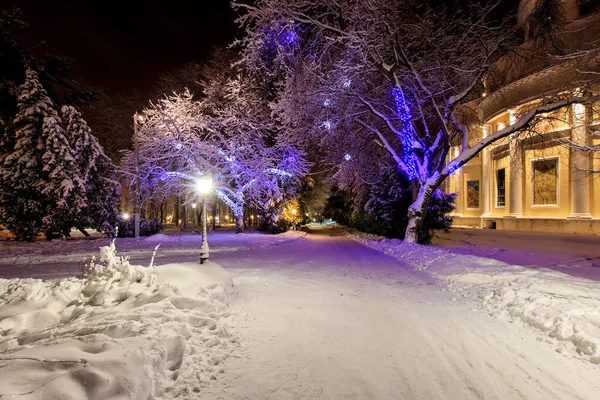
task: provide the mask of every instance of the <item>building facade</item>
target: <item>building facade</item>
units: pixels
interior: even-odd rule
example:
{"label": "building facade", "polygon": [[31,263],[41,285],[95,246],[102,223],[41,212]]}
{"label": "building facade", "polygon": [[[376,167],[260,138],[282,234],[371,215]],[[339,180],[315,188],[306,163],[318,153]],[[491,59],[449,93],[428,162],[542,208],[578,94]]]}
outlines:
{"label": "building facade", "polygon": [[[506,139],[483,150],[478,156],[453,174],[447,183],[446,190],[457,193],[454,226],[470,226],[494,229],[600,234],[600,151],[581,151],[583,147],[600,149],[600,103],[595,106],[575,104],[541,116],[528,131]],[[535,37],[529,27],[523,27],[528,40],[522,45],[519,59],[504,58],[496,65],[485,82],[486,92],[475,106],[478,118],[470,133],[470,142],[476,143],[482,138],[515,122],[524,110],[539,103],[544,96],[564,89],[577,93],[578,87],[568,86],[597,73],[600,62],[595,48],[600,40],[600,12],[597,2],[583,2],[575,0],[560,1],[562,21],[561,34],[550,38]],[[530,0],[521,2],[520,20],[525,25],[536,1]],[[560,54],[573,54],[577,51],[578,57],[547,56],[560,45]],[[450,157],[459,153],[457,147],[452,149]]]}

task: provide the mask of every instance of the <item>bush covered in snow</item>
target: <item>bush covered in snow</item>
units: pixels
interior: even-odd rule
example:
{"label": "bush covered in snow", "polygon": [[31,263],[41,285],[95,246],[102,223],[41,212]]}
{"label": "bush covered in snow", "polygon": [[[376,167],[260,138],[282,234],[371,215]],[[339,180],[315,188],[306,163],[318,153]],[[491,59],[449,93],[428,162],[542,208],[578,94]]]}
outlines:
{"label": "bush covered in snow", "polygon": [[[158,233],[164,230],[164,227],[161,223],[157,221],[140,218],[140,236],[150,236]],[[135,237],[135,223],[134,219],[129,219],[125,220],[121,218],[118,221],[118,238]]]}

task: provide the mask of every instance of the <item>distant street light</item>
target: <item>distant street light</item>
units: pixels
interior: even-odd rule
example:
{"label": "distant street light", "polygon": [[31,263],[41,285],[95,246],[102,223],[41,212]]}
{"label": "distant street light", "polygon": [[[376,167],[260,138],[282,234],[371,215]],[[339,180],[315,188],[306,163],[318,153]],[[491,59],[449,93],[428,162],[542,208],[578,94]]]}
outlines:
{"label": "distant street light", "polygon": [[131,216],[127,213],[123,213],[122,216],[122,217],[124,220],[128,220],[130,217]]}
{"label": "distant street light", "polygon": [[209,248],[207,240],[207,219],[206,212],[207,194],[211,191],[212,187],[212,178],[208,177],[202,177],[196,180],[195,191],[202,195],[203,195],[202,218],[202,242],[200,250],[200,264],[202,264],[209,259]]}
{"label": "distant street light", "polygon": [[140,232],[140,215],[139,180],[139,154],[138,131],[138,122],[143,124],[144,120],[143,115],[136,112],[133,116],[134,124],[134,134],[133,138],[134,146],[135,164],[136,174],[135,178],[134,199],[134,230],[135,238],[139,240]]}

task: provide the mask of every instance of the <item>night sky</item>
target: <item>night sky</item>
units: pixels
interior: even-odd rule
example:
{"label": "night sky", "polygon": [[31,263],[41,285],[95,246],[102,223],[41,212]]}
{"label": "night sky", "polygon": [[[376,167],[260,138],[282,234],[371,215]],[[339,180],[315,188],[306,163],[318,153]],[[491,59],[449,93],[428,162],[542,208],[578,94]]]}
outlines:
{"label": "night sky", "polygon": [[235,14],[231,8],[228,0],[168,1],[46,1],[2,1],[1,9],[10,9],[15,5],[23,11],[22,19],[31,26],[23,34],[23,43],[30,45],[45,39],[49,51],[57,55],[66,56],[74,59],[74,65],[80,77],[87,83],[111,91],[127,92],[136,89],[142,92],[150,91],[160,74],[176,69],[188,61],[204,61],[214,46],[226,46],[236,37]]}

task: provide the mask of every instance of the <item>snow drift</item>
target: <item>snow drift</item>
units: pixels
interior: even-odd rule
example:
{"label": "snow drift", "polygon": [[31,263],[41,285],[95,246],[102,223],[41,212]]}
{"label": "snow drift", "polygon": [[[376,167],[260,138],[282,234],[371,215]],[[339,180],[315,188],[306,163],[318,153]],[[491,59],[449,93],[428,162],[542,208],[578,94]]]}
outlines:
{"label": "snow drift", "polygon": [[22,398],[77,399],[131,398],[135,399],[174,398],[178,397],[191,398],[223,371],[222,364],[238,342],[222,319],[228,316],[228,300],[233,288],[231,276],[217,264],[211,262],[201,266],[195,263],[173,264],[147,268],[131,265],[125,257],[117,256],[114,243],[102,248],[99,260],[92,260],[86,276],[50,281],[31,279],[0,280],[0,397],[18,395]]}

